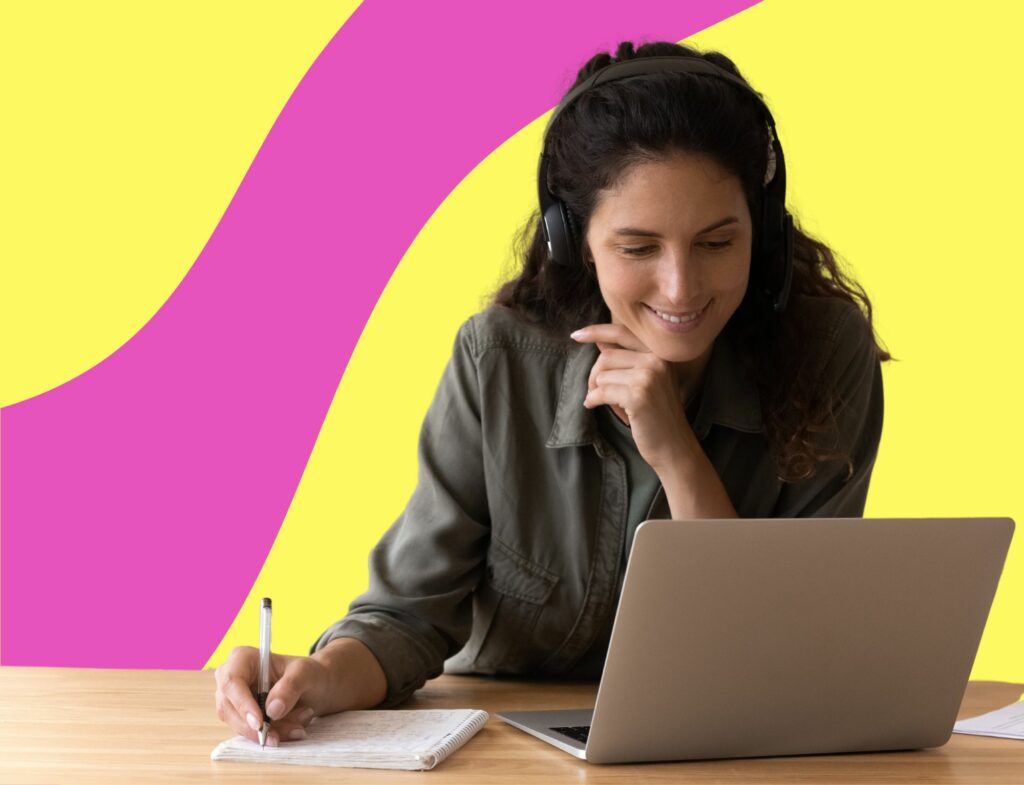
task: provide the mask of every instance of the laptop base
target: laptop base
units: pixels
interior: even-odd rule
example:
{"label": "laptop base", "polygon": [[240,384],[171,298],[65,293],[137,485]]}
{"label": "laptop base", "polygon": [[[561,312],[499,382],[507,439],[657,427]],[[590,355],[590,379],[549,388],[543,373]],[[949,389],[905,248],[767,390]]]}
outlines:
{"label": "laptop base", "polygon": [[553,729],[558,727],[592,725],[593,709],[578,710],[514,711],[498,713],[497,716],[504,721],[580,759],[586,759],[586,745],[572,738],[559,733]]}

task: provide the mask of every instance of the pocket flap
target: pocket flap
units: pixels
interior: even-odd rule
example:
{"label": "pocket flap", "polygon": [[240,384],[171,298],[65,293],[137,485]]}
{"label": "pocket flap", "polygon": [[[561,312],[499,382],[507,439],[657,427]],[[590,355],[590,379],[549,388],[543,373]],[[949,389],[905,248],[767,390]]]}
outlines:
{"label": "pocket flap", "polygon": [[540,604],[546,602],[558,580],[557,576],[542,566],[522,556],[492,537],[491,546],[488,552],[486,569],[488,581],[494,589],[504,594],[533,603]]}

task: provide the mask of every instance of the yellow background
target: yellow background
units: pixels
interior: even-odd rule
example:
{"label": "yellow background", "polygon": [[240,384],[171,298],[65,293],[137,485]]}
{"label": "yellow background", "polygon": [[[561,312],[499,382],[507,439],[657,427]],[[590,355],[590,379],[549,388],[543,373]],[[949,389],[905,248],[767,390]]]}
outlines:
{"label": "yellow background", "polygon": [[[951,4],[767,0],[687,40],[689,44],[725,51],[770,102],[787,155],[790,207],[804,228],[836,249],[868,291],[876,308],[876,329],[899,361],[885,366],[886,422],[866,516],[1021,516],[1017,358],[1022,331],[1015,316],[1023,275],[1016,235],[1023,171],[1017,103],[1021,70],[1014,55],[1024,14],[1003,3]],[[192,3],[178,4],[171,15],[130,3],[29,5],[4,9],[0,24],[3,113],[14,121],[0,125],[0,252],[3,279],[0,288],[0,404],[9,404],[51,388],[90,368],[132,336],[169,296],[207,240],[288,95],[356,3]],[[366,585],[366,553],[403,507],[415,480],[415,444],[419,426],[462,319],[480,308],[511,262],[511,238],[536,205],[534,176],[544,116],[505,142],[467,176],[439,207],[404,257],[352,357],[277,541],[245,605],[209,663],[216,665],[233,645],[255,643],[258,597],[275,598],[275,649],[301,653]],[[1024,535],[1017,534],[972,677],[1024,681]]]}

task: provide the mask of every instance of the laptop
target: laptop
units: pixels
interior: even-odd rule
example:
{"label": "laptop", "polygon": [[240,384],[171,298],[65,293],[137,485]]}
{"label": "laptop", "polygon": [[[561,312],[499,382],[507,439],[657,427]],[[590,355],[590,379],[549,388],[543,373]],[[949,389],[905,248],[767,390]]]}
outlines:
{"label": "laptop", "polygon": [[595,763],[710,759],[912,749],[941,746],[950,738],[1015,527],[1010,518],[968,519],[770,519],[646,521],[636,530],[594,709],[498,713],[502,720],[579,758]]}

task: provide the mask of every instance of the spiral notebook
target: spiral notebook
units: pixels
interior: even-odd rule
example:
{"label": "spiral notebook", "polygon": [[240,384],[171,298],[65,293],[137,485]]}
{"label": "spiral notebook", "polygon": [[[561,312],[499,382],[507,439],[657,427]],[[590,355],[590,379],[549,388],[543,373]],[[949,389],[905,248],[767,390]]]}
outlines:
{"label": "spiral notebook", "polygon": [[279,747],[262,747],[241,735],[223,742],[212,751],[211,759],[251,762],[343,767],[376,768],[411,770],[431,769],[463,745],[484,726],[489,716],[486,711],[470,709],[449,710],[387,710],[351,711],[320,717],[307,728],[307,737],[303,740],[282,742]]}

